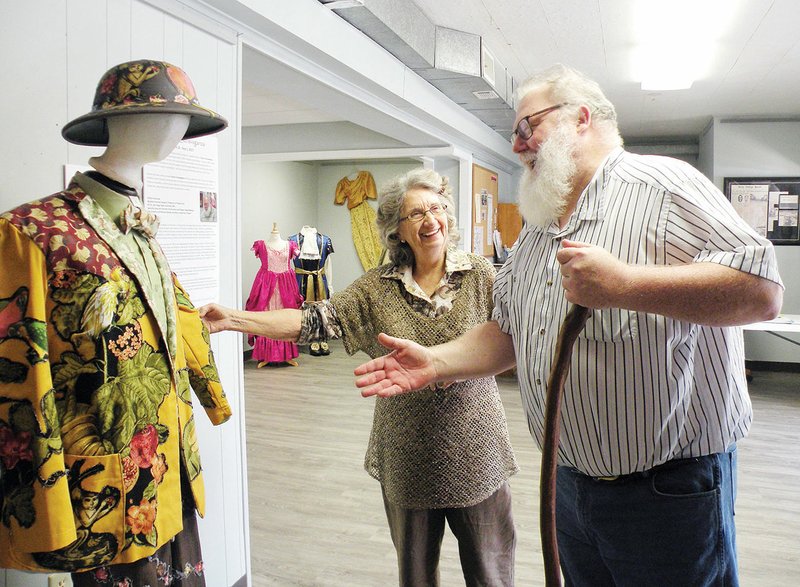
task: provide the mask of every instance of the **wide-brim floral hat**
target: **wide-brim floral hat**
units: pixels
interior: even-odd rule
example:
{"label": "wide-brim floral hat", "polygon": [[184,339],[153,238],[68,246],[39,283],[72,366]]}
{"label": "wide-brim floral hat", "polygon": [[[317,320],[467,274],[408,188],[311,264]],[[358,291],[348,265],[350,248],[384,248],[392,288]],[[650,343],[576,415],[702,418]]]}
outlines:
{"label": "wide-brim floral hat", "polygon": [[211,110],[200,105],[192,82],[181,68],[162,61],[138,60],[117,65],[106,72],[98,84],[91,112],[69,122],[62,128],[62,136],[69,142],[82,145],[103,146],[108,144],[108,132],[106,121],[108,117],[141,113],[168,113],[189,114],[191,118],[184,140],[214,133],[227,127],[227,120]]}

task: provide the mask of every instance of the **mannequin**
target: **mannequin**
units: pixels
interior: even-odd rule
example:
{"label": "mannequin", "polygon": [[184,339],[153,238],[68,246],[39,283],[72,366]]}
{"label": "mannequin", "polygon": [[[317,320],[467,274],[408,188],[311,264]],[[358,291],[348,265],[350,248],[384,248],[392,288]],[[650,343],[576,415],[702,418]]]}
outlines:
{"label": "mannequin", "polygon": [[[299,308],[302,304],[303,300],[294,277],[292,261],[300,251],[296,243],[283,240],[275,221],[266,240],[255,241],[251,249],[262,263],[255,277],[245,308],[249,310],[260,311],[287,308]],[[263,336],[248,335],[248,342],[253,347],[252,358],[258,361],[257,369],[273,364],[285,364],[295,367],[299,365],[295,359],[299,356],[299,348],[294,342],[274,340]]]}
{"label": "mannequin", "polygon": [[[300,249],[300,253],[294,261],[297,283],[307,302],[318,301],[329,298],[333,294],[330,271],[330,256],[334,251],[332,242],[329,236],[319,233],[316,228],[304,225],[297,234],[290,236],[289,241],[297,243]],[[309,344],[309,353],[313,356],[327,356],[331,353],[328,341],[320,341]]]}
{"label": "mannequin", "polygon": [[191,117],[187,114],[160,114],[142,114],[114,117],[107,120],[109,139],[108,146],[102,155],[89,159],[89,165],[102,174],[141,193],[142,185],[142,170],[145,164],[163,160],[172,152],[185,134]]}
{"label": "mannequin", "polygon": [[[266,242],[267,247],[275,251],[282,250],[286,247],[287,243],[281,236],[275,221],[274,223],[271,232]],[[291,366],[298,366],[297,360],[291,359],[286,359],[285,362]],[[268,361],[260,361],[257,365],[258,369],[268,365]]]}
{"label": "mannequin", "polygon": [[116,65],[99,80],[92,111],[67,123],[61,130],[65,139],[76,144],[107,146],[102,154],[89,160],[95,171],[75,174],[67,189],[0,214],[0,311],[3,315],[0,343],[16,338],[14,344],[0,344],[4,401],[0,408],[5,433],[0,440],[40,438],[37,449],[16,462],[5,460],[0,486],[6,514],[0,522],[0,567],[42,572],[71,572],[75,587],[123,581],[133,584],[157,584],[164,569],[193,569],[181,585],[205,585],[195,511],[204,512],[204,489],[195,429],[196,411],[189,400],[192,387],[212,424],[221,424],[232,415],[219,381],[205,328],[155,239],[156,219],[141,208],[142,166],[167,157],[180,140],[222,130],[228,124],[212,111],[200,107],[186,74],[172,64],[143,60]]}
{"label": "mannequin", "polygon": [[303,225],[298,233],[290,236],[289,240],[297,243],[300,248],[299,254],[295,260],[295,270],[297,274],[297,281],[301,292],[305,297],[307,301],[316,301],[326,299],[333,295],[332,270],[332,264],[330,256],[334,251],[331,238],[324,234],[318,232],[316,228],[308,225]]}

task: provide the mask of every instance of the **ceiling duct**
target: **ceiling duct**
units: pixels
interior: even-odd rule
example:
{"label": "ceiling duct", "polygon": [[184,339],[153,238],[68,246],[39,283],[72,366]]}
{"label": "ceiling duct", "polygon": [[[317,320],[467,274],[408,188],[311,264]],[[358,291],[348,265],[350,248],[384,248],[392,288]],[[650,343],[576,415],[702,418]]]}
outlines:
{"label": "ceiling duct", "polygon": [[506,138],[510,136],[515,117],[513,95],[516,81],[483,43],[479,35],[434,25],[411,0],[318,0],[371,38],[449,98]]}

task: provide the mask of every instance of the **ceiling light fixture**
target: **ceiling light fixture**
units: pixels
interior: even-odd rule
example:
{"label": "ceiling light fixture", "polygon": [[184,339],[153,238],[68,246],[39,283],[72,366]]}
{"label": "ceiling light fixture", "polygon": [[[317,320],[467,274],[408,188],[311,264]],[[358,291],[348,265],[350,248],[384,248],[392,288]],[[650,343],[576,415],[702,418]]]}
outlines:
{"label": "ceiling light fixture", "polygon": [[635,7],[635,19],[634,30],[638,32],[639,43],[634,53],[634,68],[636,79],[641,80],[641,89],[645,91],[659,91],[689,89],[694,81],[704,75],[715,53],[716,43],[724,28],[721,20],[733,13],[738,0],[673,0],[669,2],[654,2],[650,0],[637,0]]}

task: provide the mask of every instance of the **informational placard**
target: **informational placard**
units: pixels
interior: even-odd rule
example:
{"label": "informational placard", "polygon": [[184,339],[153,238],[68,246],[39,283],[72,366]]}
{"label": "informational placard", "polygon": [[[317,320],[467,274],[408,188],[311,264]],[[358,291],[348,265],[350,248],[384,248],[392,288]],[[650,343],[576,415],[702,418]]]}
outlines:
{"label": "informational placard", "polygon": [[219,296],[218,193],[218,148],[215,136],[183,140],[165,160],[145,165],[143,196],[146,209],[158,215],[160,222],[157,238],[168,259],[172,269],[196,306],[217,300]]}
{"label": "informational placard", "polygon": [[769,185],[761,184],[736,184],[731,186],[731,202],[733,206],[742,218],[748,222],[761,236],[766,237],[770,210],[769,201]]}
{"label": "informational placard", "polygon": [[800,178],[725,178],[725,193],[740,216],[762,236],[767,238],[776,244],[789,244],[800,245]]}

